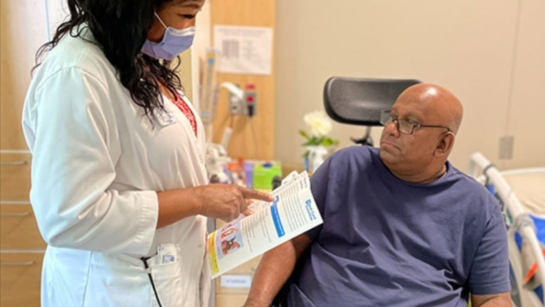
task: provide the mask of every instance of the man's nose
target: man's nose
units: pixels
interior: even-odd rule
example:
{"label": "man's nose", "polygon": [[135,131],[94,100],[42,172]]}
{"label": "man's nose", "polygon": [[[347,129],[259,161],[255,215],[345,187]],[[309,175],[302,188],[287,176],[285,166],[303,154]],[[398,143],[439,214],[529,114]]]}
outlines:
{"label": "man's nose", "polygon": [[384,126],[384,130],[389,134],[393,135],[393,136],[397,137],[401,134],[400,133],[397,127],[397,122],[394,120],[392,120]]}

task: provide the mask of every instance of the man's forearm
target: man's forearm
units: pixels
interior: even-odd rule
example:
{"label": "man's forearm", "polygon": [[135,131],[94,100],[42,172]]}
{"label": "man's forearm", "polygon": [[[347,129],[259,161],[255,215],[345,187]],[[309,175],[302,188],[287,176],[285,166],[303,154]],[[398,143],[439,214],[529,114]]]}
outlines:
{"label": "man's forearm", "polygon": [[265,253],[255,273],[250,291],[245,307],[268,307],[273,299],[291,275],[296,264],[301,255],[311,244],[311,239],[305,234],[303,234]]}
{"label": "man's forearm", "polygon": [[492,299],[479,306],[474,306],[477,307],[512,307],[512,303],[510,300],[500,299]]}
{"label": "man's forearm", "polygon": [[512,307],[512,303],[509,291],[504,293],[497,294],[491,295],[472,295],[472,307]]}
{"label": "man's forearm", "polygon": [[275,296],[290,276],[297,260],[296,252],[291,240],[281,245],[264,254],[254,276],[248,298],[245,307],[268,307]]}

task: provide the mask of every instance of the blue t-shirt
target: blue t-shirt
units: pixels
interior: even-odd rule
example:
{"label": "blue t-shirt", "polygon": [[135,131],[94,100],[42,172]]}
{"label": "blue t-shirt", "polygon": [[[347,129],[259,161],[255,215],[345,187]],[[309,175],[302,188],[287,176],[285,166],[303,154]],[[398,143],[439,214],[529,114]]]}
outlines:
{"label": "blue t-shirt", "polygon": [[324,163],[311,178],[311,188],[317,204],[324,220],[324,224],[306,233],[314,240],[310,247],[310,256],[305,260],[299,280],[291,286],[289,298],[290,306],[305,307],[404,306],[467,306],[468,294],[492,294],[510,291],[506,232],[501,213],[494,197],[481,185],[455,168],[447,161],[447,173],[435,182],[427,184],[408,183],[397,178],[387,169],[380,159],[378,149],[365,146],[356,146],[339,151]]}

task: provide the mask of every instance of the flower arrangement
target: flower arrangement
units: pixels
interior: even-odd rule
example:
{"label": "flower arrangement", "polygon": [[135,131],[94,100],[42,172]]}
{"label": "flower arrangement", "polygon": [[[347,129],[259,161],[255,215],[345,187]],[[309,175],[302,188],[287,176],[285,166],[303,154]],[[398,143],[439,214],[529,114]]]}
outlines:
{"label": "flower arrangement", "polygon": [[308,149],[303,156],[308,159],[310,152],[309,147],[314,147],[321,146],[325,148],[338,145],[338,140],[332,138],[328,136],[332,129],[332,125],[331,121],[324,111],[314,111],[309,113],[304,116],[304,121],[309,130],[309,134],[303,130],[299,131],[300,135],[305,138],[305,143],[302,144]]}

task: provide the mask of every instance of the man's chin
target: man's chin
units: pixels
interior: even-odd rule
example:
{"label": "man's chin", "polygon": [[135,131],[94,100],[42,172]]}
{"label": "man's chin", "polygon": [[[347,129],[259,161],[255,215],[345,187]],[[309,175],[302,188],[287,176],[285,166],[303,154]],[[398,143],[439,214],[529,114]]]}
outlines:
{"label": "man's chin", "polygon": [[397,147],[390,143],[384,142],[383,141],[380,145],[380,150],[381,154],[383,152],[393,154],[396,152],[399,152],[399,150]]}
{"label": "man's chin", "polygon": [[381,145],[380,147],[379,154],[381,159],[383,160],[388,157],[391,157],[391,153],[389,149],[385,149],[384,146]]}
{"label": "man's chin", "polygon": [[380,158],[386,163],[395,161],[399,153],[395,147],[391,145],[386,145],[381,144],[379,154],[380,154]]}

